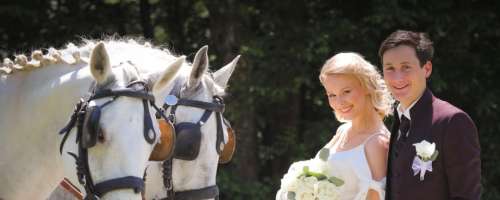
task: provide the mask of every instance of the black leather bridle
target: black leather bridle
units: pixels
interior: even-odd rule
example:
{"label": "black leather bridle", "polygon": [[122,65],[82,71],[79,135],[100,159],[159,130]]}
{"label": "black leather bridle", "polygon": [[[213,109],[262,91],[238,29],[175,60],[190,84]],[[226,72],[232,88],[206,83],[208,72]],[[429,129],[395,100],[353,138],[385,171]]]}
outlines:
{"label": "black leather bridle", "polygon": [[[86,193],[85,200],[95,200],[107,193],[113,190],[124,189],[133,189],[135,193],[144,192],[144,181],[145,177],[128,176],[109,180],[95,184],[92,179],[89,167],[87,150],[95,144],[95,135],[90,137],[94,137],[94,139],[84,143],[82,137],[89,137],[85,134],[97,134],[96,132],[84,133],[85,129],[95,125],[88,123],[87,119],[95,123],[99,123],[99,116],[92,113],[88,113],[90,101],[101,98],[112,97],[113,99],[104,103],[96,108],[92,109],[93,113],[95,109],[99,110],[110,104],[120,97],[128,97],[142,99],[144,114],[144,138],[149,144],[153,144],[156,140],[157,134],[154,128],[149,109],[148,102],[157,112],[158,115],[168,120],[161,110],[154,103],[155,98],[150,91],[146,83],[142,81],[135,81],[128,84],[127,88],[117,89],[107,89],[97,90],[96,87],[88,99],[82,98],[76,106],[69,122],[59,133],[64,135],[60,145],[60,152],[62,155],[63,146],[70,133],[72,128],[76,126],[77,130],[78,155],[71,152],[67,153],[75,158],[78,179],[80,184],[84,186]],[[85,116],[90,114],[90,116]]]}
{"label": "black leather bridle", "polygon": [[[217,137],[215,147],[219,156],[224,146],[224,139],[222,123],[224,123],[229,126],[228,122],[222,116],[225,106],[222,97],[216,96],[213,97],[213,102],[208,102],[192,100],[178,97],[180,92],[172,91],[170,95],[166,98],[167,100],[163,106],[165,111],[170,107],[170,113],[167,118],[175,125],[176,133],[177,135],[178,131],[177,125],[183,123],[177,123],[175,119],[175,113],[178,106],[182,106],[199,108],[205,110],[200,120],[192,126],[190,127],[199,129],[208,120],[212,113],[215,113],[217,125]],[[174,158],[187,160],[181,157],[177,156],[174,150],[174,156],[162,163],[163,169],[163,183],[167,190],[167,196],[161,200],[186,200],[209,199],[211,198],[218,199],[219,195],[219,189],[217,185],[209,186],[204,188],[198,189],[174,192],[174,188],[172,178],[172,162]],[[182,144],[176,144],[176,148],[182,146]]]}

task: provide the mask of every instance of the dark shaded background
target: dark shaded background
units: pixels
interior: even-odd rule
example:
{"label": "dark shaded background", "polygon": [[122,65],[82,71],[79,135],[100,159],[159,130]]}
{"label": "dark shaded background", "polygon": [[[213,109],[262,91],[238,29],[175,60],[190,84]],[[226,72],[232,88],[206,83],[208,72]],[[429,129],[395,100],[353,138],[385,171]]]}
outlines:
{"label": "dark shaded background", "polygon": [[218,180],[222,193],[222,199],[273,199],[281,178],[292,161],[310,158],[329,140],[338,124],[330,110],[318,78],[319,70],[325,60],[339,51],[357,51],[378,66],[377,47],[387,35],[397,29],[407,29],[428,32],[435,44],[434,69],[430,86],[436,95],[460,107],[471,115],[479,129],[482,153],[483,184],[484,188],[483,199],[500,199],[500,142],[499,91],[500,35],[500,1],[490,0],[349,0],[283,0],[279,1],[233,0],[206,1],[198,0],[25,0],[9,0],[0,2],[0,57],[8,57],[20,53],[28,53],[37,48],[60,47],[69,42],[79,42],[81,37],[98,39],[109,35],[143,37],[158,45],[167,46],[175,52],[188,55],[192,59],[194,52],[203,45],[208,44],[212,67],[216,68],[228,62],[239,53],[243,56],[230,83],[229,95],[226,99],[228,106],[226,114],[237,129],[238,145],[236,155],[231,164],[219,167]]}

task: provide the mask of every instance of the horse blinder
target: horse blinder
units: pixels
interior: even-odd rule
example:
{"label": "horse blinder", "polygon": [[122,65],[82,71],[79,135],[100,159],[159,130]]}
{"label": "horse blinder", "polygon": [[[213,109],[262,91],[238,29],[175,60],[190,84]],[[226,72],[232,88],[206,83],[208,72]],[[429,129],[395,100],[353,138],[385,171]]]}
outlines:
{"label": "horse blinder", "polygon": [[201,142],[201,128],[199,124],[192,123],[188,122],[183,122],[175,125],[176,138],[174,152],[174,158],[191,161],[191,160],[195,160],[198,156]]}
{"label": "horse blinder", "polygon": [[236,147],[236,139],[233,128],[231,127],[227,127],[228,139],[227,143],[225,144],[224,145],[223,149],[219,157],[219,163],[221,164],[225,164],[231,161],[235,151]]}
{"label": "horse blinder", "polygon": [[87,107],[83,125],[82,133],[81,137],[80,142],[83,148],[90,148],[96,145],[98,138],[98,137],[102,137],[102,132],[100,129],[100,122],[99,124],[101,114],[101,110],[99,106],[89,106],[91,107]]}

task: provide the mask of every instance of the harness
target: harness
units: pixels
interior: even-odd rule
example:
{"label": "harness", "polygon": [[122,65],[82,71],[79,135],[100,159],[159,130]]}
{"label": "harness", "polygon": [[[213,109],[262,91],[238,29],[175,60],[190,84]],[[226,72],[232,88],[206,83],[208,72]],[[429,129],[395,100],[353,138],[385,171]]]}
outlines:
{"label": "harness", "polygon": [[[89,167],[87,150],[95,145],[102,135],[99,124],[102,109],[113,102],[117,98],[123,96],[142,99],[144,114],[144,138],[150,145],[156,141],[157,134],[154,129],[148,106],[148,102],[156,111],[155,115],[160,124],[159,142],[155,146],[150,156],[150,160],[157,161],[163,161],[163,183],[167,190],[167,197],[163,200],[188,200],[218,198],[219,194],[219,189],[217,185],[191,190],[174,192],[172,177],[172,164],[173,158],[190,161],[194,160],[198,157],[201,143],[201,128],[214,112],[215,113],[217,129],[215,148],[219,156],[219,163],[226,163],[230,161],[234,153],[235,147],[235,136],[230,124],[222,115],[225,105],[222,98],[214,95],[212,102],[198,101],[177,97],[181,95],[174,95],[174,91],[166,97],[163,108],[158,108],[154,103],[154,97],[149,90],[145,82],[137,81],[130,83],[126,88],[113,90],[109,89],[94,91],[88,99],[82,98],[76,106],[69,122],[59,133],[64,135],[60,145],[60,153],[62,153],[63,146],[73,127],[77,128],[78,155],[68,152],[76,161],[77,174],[80,184],[84,186],[86,193],[85,200],[94,200],[98,199],[108,192],[119,189],[133,189],[135,193],[144,192],[145,172],[143,177],[130,176],[108,180],[94,185]],[[175,114],[178,106],[194,107],[205,110],[198,123],[186,122],[176,123]],[[90,101],[113,96],[113,99],[101,105],[89,106]],[[223,123],[227,126],[228,142],[224,143]],[[170,112],[168,116],[164,114],[170,107]],[[139,84],[140,88],[131,87]]]}
{"label": "harness", "polygon": [[[224,142],[223,122],[228,128],[228,134],[233,132],[229,123],[222,115],[225,105],[222,98],[218,96],[213,96],[213,102],[206,102],[193,100],[177,97],[181,95],[175,95],[173,90],[166,98],[163,106],[164,112],[170,108],[170,112],[168,118],[174,127],[172,128],[175,132],[176,137],[173,157],[167,160],[162,163],[163,169],[163,183],[167,190],[167,197],[161,200],[184,200],[207,199],[213,198],[218,199],[219,193],[219,189],[217,185],[210,186],[204,188],[191,190],[174,192],[174,188],[172,178],[172,164],[173,158],[190,161],[194,160],[198,157],[201,141],[201,126],[203,126],[213,113],[215,113],[217,128],[217,137],[215,145],[215,149],[219,155],[226,149],[231,152],[228,160],[224,160],[220,163],[225,163],[230,160],[234,151],[234,141],[231,143],[232,147],[226,148]],[[199,121],[195,123],[189,122],[183,122],[177,123],[175,117],[176,110],[178,106],[182,106],[199,108],[205,110]]]}
{"label": "harness", "polygon": [[[68,124],[58,134],[65,134],[60,145],[60,153],[62,154],[63,147],[72,129],[75,127],[77,128],[77,134],[76,141],[78,144],[78,155],[68,152],[76,161],[77,176],[80,184],[84,186],[86,193],[85,200],[94,200],[98,199],[108,192],[120,189],[133,189],[135,193],[144,192],[144,177],[128,176],[109,180],[96,184],[93,182],[88,161],[88,149],[96,145],[97,141],[103,136],[99,123],[101,114],[103,108],[112,103],[119,97],[128,97],[142,99],[142,103],[144,112],[144,127],[143,134],[145,139],[149,144],[153,144],[156,140],[157,134],[153,126],[153,122],[151,118],[148,103],[162,116],[161,111],[154,103],[154,97],[148,88],[146,83],[142,81],[135,81],[128,84],[126,88],[118,89],[110,89],[94,90],[88,99],[82,98],[76,105],[73,113]],[[108,101],[101,105],[89,106],[89,103],[93,100],[104,98],[113,96],[112,100]]]}

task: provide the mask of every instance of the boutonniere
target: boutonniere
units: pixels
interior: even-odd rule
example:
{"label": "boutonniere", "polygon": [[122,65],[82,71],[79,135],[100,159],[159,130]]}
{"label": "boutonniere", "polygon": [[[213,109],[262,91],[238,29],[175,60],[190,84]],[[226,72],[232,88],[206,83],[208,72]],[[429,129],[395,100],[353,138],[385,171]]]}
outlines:
{"label": "boutonniere", "polygon": [[412,144],[415,146],[416,151],[416,155],[413,161],[412,168],[415,176],[419,173],[420,173],[420,181],[423,181],[425,175],[427,171],[432,172],[432,162],[437,158],[438,154],[435,143],[430,143],[425,140],[424,140],[419,143]]}

